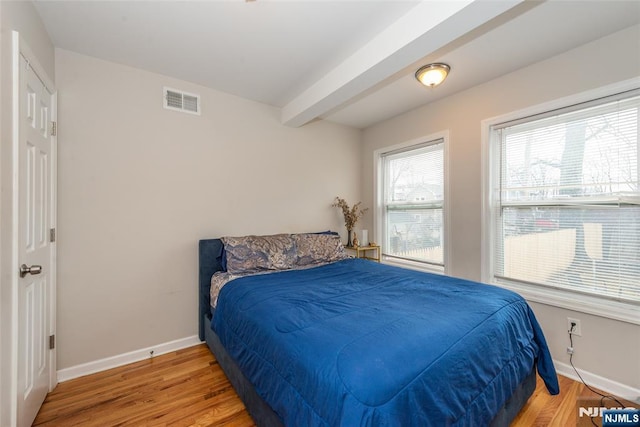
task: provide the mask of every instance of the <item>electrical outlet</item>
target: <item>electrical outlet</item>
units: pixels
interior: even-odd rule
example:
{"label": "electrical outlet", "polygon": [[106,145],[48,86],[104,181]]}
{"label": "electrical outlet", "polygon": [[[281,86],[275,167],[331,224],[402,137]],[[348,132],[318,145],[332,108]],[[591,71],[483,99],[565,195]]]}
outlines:
{"label": "electrical outlet", "polygon": [[[567,331],[571,331],[571,334],[575,336],[581,336],[581,324],[579,319],[571,318],[567,318]],[[576,324],[575,325],[572,330],[572,324]]]}

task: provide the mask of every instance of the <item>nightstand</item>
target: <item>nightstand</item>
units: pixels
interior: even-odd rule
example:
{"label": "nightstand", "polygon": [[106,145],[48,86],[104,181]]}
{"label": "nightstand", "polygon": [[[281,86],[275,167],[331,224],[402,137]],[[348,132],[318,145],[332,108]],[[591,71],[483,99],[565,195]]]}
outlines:
{"label": "nightstand", "polygon": [[349,247],[345,246],[345,250],[350,251],[358,258],[366,259],[375,261],[380,263],[380,246],[367,246]]}

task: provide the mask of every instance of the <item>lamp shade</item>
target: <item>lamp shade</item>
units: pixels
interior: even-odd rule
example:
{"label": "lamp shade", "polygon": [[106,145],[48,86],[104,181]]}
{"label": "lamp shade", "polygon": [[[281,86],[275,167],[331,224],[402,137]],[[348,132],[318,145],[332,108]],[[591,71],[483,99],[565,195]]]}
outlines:
{"label": "lamp shade", "polygon": [[425,86],[430,87],[434,87],[442,83],[445,79],[450,71],[450,67],[446,64],[442,63],[434,63],[423,66],[416,71],[415,76],[418,81]]}

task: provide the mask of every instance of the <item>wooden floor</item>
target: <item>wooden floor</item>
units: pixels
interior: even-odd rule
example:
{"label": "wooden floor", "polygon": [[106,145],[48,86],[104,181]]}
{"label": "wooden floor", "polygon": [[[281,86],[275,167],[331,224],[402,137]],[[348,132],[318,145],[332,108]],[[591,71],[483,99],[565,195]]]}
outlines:
{"label": "wooden floor", "polygon": [[[253,422],[207,346],[203,344],[121,367],[61,383],[47,397],[34,423],[36,426],[254,426]],[[512,425],[517,427],[542,426],[576,426],[577,416],[576,400],[578,396],[596,396],[579,383],[560,376],[561,395],[550,396],[539,378],[536,390]]]}

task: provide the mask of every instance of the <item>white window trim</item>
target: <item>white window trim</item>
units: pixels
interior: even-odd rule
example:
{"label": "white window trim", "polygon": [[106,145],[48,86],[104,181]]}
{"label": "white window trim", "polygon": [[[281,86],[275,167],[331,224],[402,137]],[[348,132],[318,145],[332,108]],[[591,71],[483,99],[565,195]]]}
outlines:
{"label": "white window trim", "polygon": [[374,239],[382,239],[383,234],[384,204],[384,197],[383,190],[384,186],[383,161],[383,155],[389,152],[408,148],[429,142],[441,139],[443,143],[444,167],[444,186],[443,219],[444,236],[443,247],[443,258],[444,268],[418,262],[381,257],[381,263],[398,266],[410,269],[440,274],[448,274],[452,271],[450,251],[450,215],[449,202],[450,198],[449,189],[449,130],[424,136],[394,145],[381,148],[374,151],[373,156],[374,209],[373,207]]}
{"label": "white window trim", "polygon": [[640,325],[640,306],[628,303],[613,301],[597,297],[579,294],[564,290],[541,287],[529,286],[505,280],[498,280],[494,278],[494,252],[493,237],[495,230],[491,215],[491,199],[496,196],[491,194],[492,182],[490,146],[491,142],[491,127],[498,124],[554,110],[635,89],[640,88],[640,77],[627,80],[527,108],[481,121],[482,167],[482,221],[481,240],[482,244],[481,259],[481,280],[486,283],[494,284],[517,292],[528,300],[548,305],[581,312],[630,323]]}

